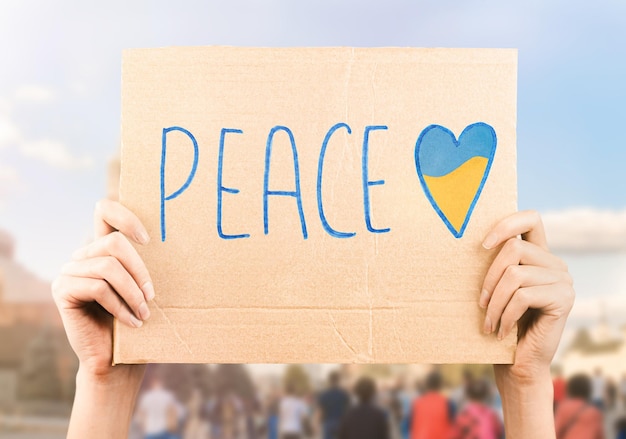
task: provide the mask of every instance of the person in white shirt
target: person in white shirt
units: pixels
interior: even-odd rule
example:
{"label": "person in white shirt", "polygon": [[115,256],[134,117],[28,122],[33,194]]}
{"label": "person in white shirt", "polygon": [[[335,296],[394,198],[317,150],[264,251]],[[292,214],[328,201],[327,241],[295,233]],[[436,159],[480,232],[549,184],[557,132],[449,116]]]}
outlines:
{"label": "person in white shirt", "polygon": [[304,424],[308,415],[308,408],[305,402],[295,394],[295,390],[292,385],[288,384],[286,388],[286,395],[281,399],[279,409],[279,431],[282,439],[302,439],[304,436]]}
{"label": "person in white shirt", "polygon": [[150,382],[149,388],[140,398],[138,408],[138,415],[145,439],[172,439],[176,437],[172,434],[177,430],[177,425],[182,414],[180,406],[173,393],[163,387],[163,384],[159,377],[153,377]]}
{"label": "person in white shirt", "polygon": [[606,385],[606,381],[600,368],[596,368],[593,375],[592,380],[592,385],[591,400],[594,405],[600,410],[604,410],[604,405]]}

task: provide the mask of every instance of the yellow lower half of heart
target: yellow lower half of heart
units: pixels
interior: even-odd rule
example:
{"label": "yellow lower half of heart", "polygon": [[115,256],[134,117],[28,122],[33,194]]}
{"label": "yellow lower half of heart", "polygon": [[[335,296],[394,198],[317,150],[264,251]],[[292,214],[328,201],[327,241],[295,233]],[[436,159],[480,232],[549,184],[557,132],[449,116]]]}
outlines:
{"label": "yellow lower half of heart", "polygon": [[483,157],[473,157],[453,171],[443,176],[437,177],[423,176],[425,182],[429,190],[434,201],[453,227],[459,232],[465,220],[470,207],[475,197],[486,169],[488,163],[488,159]]}

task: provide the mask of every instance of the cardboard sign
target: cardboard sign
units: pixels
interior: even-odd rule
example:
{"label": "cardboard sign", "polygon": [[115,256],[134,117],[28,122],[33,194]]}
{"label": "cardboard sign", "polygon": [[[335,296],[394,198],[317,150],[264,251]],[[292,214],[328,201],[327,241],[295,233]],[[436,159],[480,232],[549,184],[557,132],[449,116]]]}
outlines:
{"label": "cardboard sign", "polygon": [[139,250],[155,282],[156,298],[150,304],[152,316],[140,330],[115,325],[114,363],[173,362],[273,362],[371,363],[446,362],[510,363],[514,359],[515,334],[499,342],[481,331],[484,314],[477,303],[483,278],[496,253],[482,248],[481,242],[494,223],[516,210],[516,50],[455,49],[273,49],[202,47],[129,50],[123,54],[121,201],[140,217],[153,240]]}

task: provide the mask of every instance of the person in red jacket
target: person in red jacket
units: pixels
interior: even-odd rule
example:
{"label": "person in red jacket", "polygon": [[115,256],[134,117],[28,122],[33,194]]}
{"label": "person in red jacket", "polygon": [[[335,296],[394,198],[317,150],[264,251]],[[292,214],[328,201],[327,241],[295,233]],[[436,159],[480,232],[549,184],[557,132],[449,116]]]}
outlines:
{"label": "person in red jacket", "polygon": [[442,378],[438,371],[434,371],[427,376],[425,384],[425,393],[414,401],[411,413],[411,439],[447,439],[449,434],[451,425],[454,415],[453,405],[441,392],[442,382]]}
{"label": "person in red jacket", "polygon": [[565,378],[564,378],[560,367],[555,367],[554,370],[553,386],[554,392],[554,406],[555,414],[558,406],[566,397],[567,391],[566,392],[567,384]]}
{"label": "person in red jacket", "polygon": [[456,417],[449,439],[472,439],[476,438],[485,439],[502,439],[504,436],[503,426],[496,412],[490,407],[486,403],[490,396],[490,387],[488,382],[484,379],[473,379],[466,384],[465,392],[468,401],[463,409]]}
{"label": "person in red jacket", "polygon": [[591,379],[586,374],[579,374],[569,378],[567,386],[568,398],[559,404],[555,419],[556,435],[557,439],[605,439],[603,423],[603,416],[599,409],[590,403],[591,389]]}

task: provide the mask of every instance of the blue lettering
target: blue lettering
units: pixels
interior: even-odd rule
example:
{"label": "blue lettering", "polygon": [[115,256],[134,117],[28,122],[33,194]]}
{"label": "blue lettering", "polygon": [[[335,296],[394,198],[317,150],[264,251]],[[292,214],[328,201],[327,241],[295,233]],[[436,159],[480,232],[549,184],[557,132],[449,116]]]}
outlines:
{"label": "blue lettering", "polygon": [[[181,127],[175,126],[163,129],[162,138],[162,149],[160,175],[161,226],[161,238],[164,242],[166,238],[166,224],[165,201],[171,200],[176,198],[186,190],[192,181],[195,175],[197,169],[199,152],[198,144],[194,136],[187,130]],[[179,131],[187,135],[192,141],[194,149],[194,156],[192,168],[185,183],[177,190],[171,194],[166,196],[165,191],[166,154],[167,134],[172,131]]]}
{"label": "blue lettering", "polygon": [[223,186],[223,164],[224,146],[226,133],[233,133],[242,134],[243,130],[224,128],[221,131],[218,158],[217,183],[217,229],[219,237],[223,239],[229,239],[248,238],[250,234],[240,234],[232,235],[223,233],[222,224],[222,206],[223,192],[234,194],[239,193],[239,189],[227,187]]}
{"label": "blue lettering", "polygon": [[[297,206],[301,223],[303,238],[307,239],[308,235],[302,205],[302,199],[300,187],[300,179],[297,150],[293,134],[289,128],[282,126],[276,126],[271,129],[267,139],[265,161],[263,198],[264,220],[264,232],[267,236],[269,232],[268,211],[268,196],[290,196],[296,199]],[[287,133],[289,137],[291,145],[294,163],[295,183],[295,191],[278,191],[269,189],[269,178],[271,157],[274,134],[279,131],[283,131]]]}
{"label": "blue lettering", "polygon": [[374,228],[371,223],[371,211],[369,190],[370,186],[380,185],[384,185],[384,180],[380,180],[370,181],[368,174],[368,161],[369,139],[369,132],[376,130],[387,130],[388,126],[366,126],[364,133],[362,163],[362,176],[364,200],[364,210],[366,226],[369,231],[375,233],[385,233],[390,231],[390,228],[380,229]]}
{"label": "blue lettering", "polygon": [[340,128],[346,128],[348,134],[351,134],[351,130],[348,124],[342,123],[337,123],[328,131],[323,141],[320,153],[318,164],[317,187],[317,200],[319,216],[325,231],[330,235],[337,238],[347,238],[355,236],[356,232],[341,232],[334,229],[330,226],[324,213],[322,195],[322,178],[324,159],[328,143],[334,132]]}

